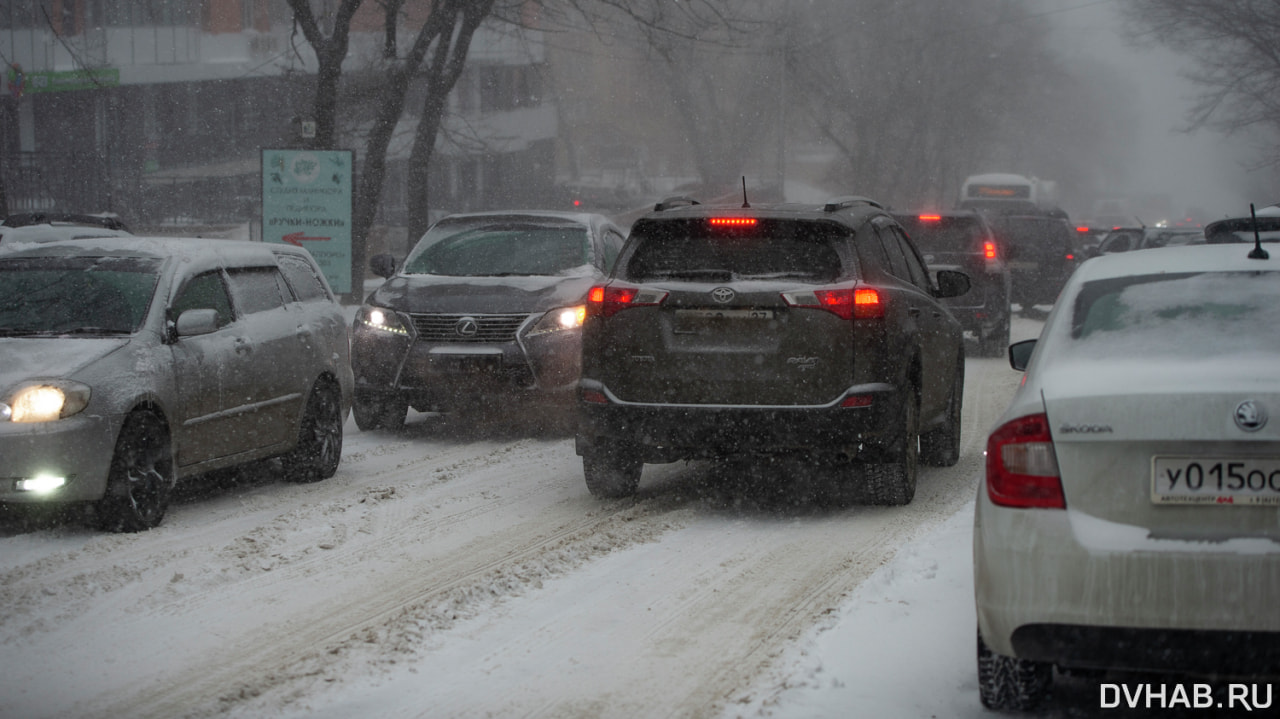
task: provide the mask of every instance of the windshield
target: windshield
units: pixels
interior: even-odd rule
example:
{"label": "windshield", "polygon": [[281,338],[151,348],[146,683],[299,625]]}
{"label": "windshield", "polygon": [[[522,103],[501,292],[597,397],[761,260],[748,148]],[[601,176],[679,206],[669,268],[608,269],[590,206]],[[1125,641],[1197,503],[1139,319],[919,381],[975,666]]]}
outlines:
{"label": "windshield", "polygon": [[752,227],[715,228],[705,219],[654,222],[639,224],[633,234],[639,240],[626,268],[624,277],[637,281],[652,279],[678,278],[713,281],[748,278],[759,279],[782,278],[829,282],[836,280],[841,274],[841,260],[835,245],[847,234],[832,223],[761,219]]}
{"label": "windshield", "polygon": [[577,225],[506,224],[437,226],[427,233],[406,261],[404,272],[410,274],[488,277],[499,276],[558,275],[591,263],[591,247],[586,228]]}
{"label": "windshield", "polygon": [[1280,335],[1273,330],[1280,324],[1280,272],[1233,272],[1148,275],[1085,283],[1076,299],[1072,319],[1073,347],[1097,353],[1153,357],[1183,357],[1192,358],[1249,352],[1280,353]]}
{"label": "windshield", "polygon": [[968,253],[979,251],[984,238],[978,221],[971,217],[938,217],[930,219],[924,219],[911,216],[896,216],[917,248],[924,254],[955,253],[959,252]]}
{"label": "windshield", "polygon": [[132,334],[142,324],[156,287],[161,259],[105,257],[75,257],[71,258],[17,258],[0,261],[0,336],[77,334],[88,335],[113,334]]}

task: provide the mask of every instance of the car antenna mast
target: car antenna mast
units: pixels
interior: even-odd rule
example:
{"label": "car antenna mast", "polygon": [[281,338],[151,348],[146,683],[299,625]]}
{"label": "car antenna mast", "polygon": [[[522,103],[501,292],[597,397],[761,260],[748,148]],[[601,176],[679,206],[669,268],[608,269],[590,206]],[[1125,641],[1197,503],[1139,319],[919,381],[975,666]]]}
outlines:
{"label": "car antenna mast", "polygon": [[1248,255],[1248,259],[1260,259],[1264,260],[1269,259],[1269,253],[1261,247],[1261,243],[1260,236],[1254,203],[1250,203],[1252,222],[1255,239],[1255,247]]}
{"label": "car antenna mast", "polygon": [[750,208],[749,201],[748,203],[747,196],[745,176],[742,176],[742,182],[743,196],[744,200],[741,208]]}

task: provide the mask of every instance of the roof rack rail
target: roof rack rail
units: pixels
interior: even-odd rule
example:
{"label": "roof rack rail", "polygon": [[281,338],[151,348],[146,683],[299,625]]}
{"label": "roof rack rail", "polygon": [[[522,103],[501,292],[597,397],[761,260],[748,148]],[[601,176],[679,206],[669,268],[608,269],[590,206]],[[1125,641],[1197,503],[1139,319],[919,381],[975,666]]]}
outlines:
{"label": "roof rack rail", "polygon": [[125,224],[117,218],[112,216],[57,212],[29,212],[12,214],[4,218],[0,223],[8,227],[20,227],[59,222],[92,225],[114,230],[126,230]]}
{"label": "roof rack rail", "polygon": [[884,209],[883,205],[867,197],[854,195],[841,196],[834,197],[828,200],[823,207],[823,212],[835,212],[861,204],[867,204],[880,209]]}
{"label": "roof rack rail", "polygon": [[654,206],[654,212],[660,212],[677,207],[699,205],[699,201],[687,196],[676,196],[663,199]]}

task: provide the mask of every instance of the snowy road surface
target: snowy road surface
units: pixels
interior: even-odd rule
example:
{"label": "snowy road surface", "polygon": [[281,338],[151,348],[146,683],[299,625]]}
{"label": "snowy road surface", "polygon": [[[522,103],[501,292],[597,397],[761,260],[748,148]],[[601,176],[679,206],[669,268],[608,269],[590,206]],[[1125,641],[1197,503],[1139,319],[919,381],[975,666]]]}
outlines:
{"label": "snowy road surface", "polygon": [[[795,647],[835,616],[901,547],[946,530],[968,542],[962,510],[972,505],[986,431],[1005,406],[1019,378],[1002,359],[974,359],[967,362],[962,459],[952,468],[922,468],[916,499],[907,508],[833,507],[793,498],[789,483],[803,471],[703,463],[646,466],[637,499],[601,502],[588,496],[571,438],[536,419],[499,423],[414,414],[404,431],[361,433],[349,422],[343,461],[335,478],[313,485],[286,484],[265,473],[241,476],[175,502],[161,528],[137,535],[102,535],[74,523],[0,524],[0,717],[623,717],[656,716],[707,717],[770,714],[791,673],[813,677],[813,657],[800,657]],[[970,677],[965,703],[977,706],[969,638],[956,676]],[[1014,339],[1038,333],[1039,322],[1016,320]],[[971,582],[955,591],[970,604],[966,638],[972,627]]]}

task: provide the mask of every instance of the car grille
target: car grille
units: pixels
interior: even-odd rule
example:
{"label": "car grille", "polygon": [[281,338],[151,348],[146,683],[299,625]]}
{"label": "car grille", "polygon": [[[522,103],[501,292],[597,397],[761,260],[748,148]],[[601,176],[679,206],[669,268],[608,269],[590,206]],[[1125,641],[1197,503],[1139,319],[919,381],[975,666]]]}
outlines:
{"label": "car grille", "polygon": [[[530,315],[526,314],[494,314],[490,315],[474,314],[410,314],[420,341],[447,342],[501,343],[514,341],[518,330]],[[459,335],[458,328],[461,320],[468,317],[476,321],[477,330],[473,336]]]}

